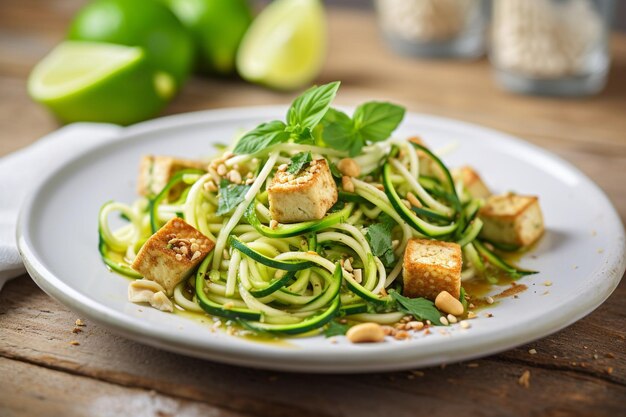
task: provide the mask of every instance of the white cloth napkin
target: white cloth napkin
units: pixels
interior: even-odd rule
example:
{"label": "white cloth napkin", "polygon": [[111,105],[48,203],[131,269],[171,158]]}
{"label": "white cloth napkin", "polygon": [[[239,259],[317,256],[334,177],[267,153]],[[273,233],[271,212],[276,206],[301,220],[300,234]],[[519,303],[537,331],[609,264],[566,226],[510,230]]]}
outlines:
{"label": "white cloth napkin", "polygon": [[105,141],[113,140],[119,137],[123,128],[117,125],[93,123],[75,123],[64,127],[40,139],[32,145],[4,157],[0,158],[0,291],[6,281],[25,272],[23,264],[18,252],[16,242],[16,223],[20,207],[24,198],[38,182],[44,179],[49,172],[64,164],[74,156]]}

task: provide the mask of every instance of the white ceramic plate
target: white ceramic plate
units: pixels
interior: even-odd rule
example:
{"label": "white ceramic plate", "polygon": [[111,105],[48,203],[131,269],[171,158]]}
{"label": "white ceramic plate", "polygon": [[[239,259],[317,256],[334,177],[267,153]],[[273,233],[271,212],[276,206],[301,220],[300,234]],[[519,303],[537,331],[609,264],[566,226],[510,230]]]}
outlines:
{"label": "white ceramic plate", "polygon": [[408,113],[397,135],[419,135],[435,148],[456,141],[459,149],[444,158],[450,165],[470,164],[477,167],[493,190],[503,192],[510,190],[539,195],[547,226],[547,233],[533,251],[521,260],[521,266],[542,272],[520,280],[530,288],[516,298],[507,298],[489,310],[495,317],[472,319],[470,330],[452,326],[445,335],[438,332],[408,340],[354,346],[341,337],[336,344],[322,337],[291,339],[282,344],[265,344],[209,331],[209,319],[204,323],[179,315],[165,313],[127,302],[127,279],[107,271],[98,255],[97,216],[100,204],[111,199],[130,202],[135,198],[135,180],[140,156],[148,153],[191,157],[213,153],[211,143],[230,141],[233,135],[260,122],[283,117],[285,107],[260,107],[201,112],[159,119],[125,129],[122,140],[107,143],[77,157],[44,180],[34,191],[23,207],[18,228],[18,244],[29,273],[43,290],[84,317],[94,320],[129,338],[161,348],[194,356],[234,364],[279,370],[321,372],[361,372],[405,369],[469,359],[505,350],[555,332],[588,314],[605,300],[616,287],[625,269],[625,239],[621,221],[603,192],[590,180],[569,164],[539,148],[499,132],[451,120]]}

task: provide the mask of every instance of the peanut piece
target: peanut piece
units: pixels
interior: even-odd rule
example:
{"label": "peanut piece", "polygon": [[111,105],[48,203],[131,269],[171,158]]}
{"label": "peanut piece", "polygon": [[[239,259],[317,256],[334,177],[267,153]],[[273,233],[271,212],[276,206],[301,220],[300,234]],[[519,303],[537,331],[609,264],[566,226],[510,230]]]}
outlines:
{"label": "peanut piece", "polygon": [[352,192],[352,194],[355,190],[354,184],[349,176],[343,176],[342,179],[342,185],[343,189],[347,192]]}
{"label": "peanut piece", "polygon": [[349,341],[353,343],[376,343],[384,341],[385,333],[383,329],[378,323],[363,323],[356,325],[349,329],[346,335]]}
{"label": "peanut piece", "polygon": [[458,316],[463,314],[464,310],[462,303],[446,291],[441,291],[438,295],[435,300],[435,304],[438,309],[446,313]]}
{"label": "peanut piece", "polygon": [[337,167],[342,174],[346,176],[353,177],[358,177],[360,174],[360,168],[354,159],[350,158],[345,158],[338,161]]}

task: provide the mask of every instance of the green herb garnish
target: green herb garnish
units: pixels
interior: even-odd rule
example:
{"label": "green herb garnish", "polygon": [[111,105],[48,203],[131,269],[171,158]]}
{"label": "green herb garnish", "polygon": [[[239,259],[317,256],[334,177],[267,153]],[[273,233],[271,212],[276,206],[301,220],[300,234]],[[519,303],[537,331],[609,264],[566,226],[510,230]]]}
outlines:
{"label": "green herb garnish", "polygon": [[329,322],[324,330],[324,336],[327,338],[341,335],[345,335],[350,327],[350,326],[346,324],[342,324],[333,320]]}
{"label": "green herb garnish", "polygon": [[219,195],[218,206],[216,214],[220,216],[228,213],[245,200],[245,195],[251,186],[247,185],[239,185],[230,183],[228,180],[222,179],[219,186]]}
{"label": "green herb garnish", "polygon": [[297,175],[306,165],[312,161],[312,156],[311,152],[301,152],[292,157],[289,165],[286,171],[289,174]]}
{"label": "green herb garnish", "polygon": [[429,320],[434,325],[443,325],[440,321],[441,314],[432,301],[424,298],[411,298],[405,297],[394,291],[390,291],[389,295],[397,304],[398,310],[411,315],[418,320]]}
{"label": "green herb garnish", "polygon": [[393,252],[391,234],[392,230],[395,225],[395,221],[390,217],[386,215],[381,216],[381,222],[370,225],[365,234],[367,240],[372,250],[372,255],[379,257],[385,266],[392,266],[395,260],[395,256]]}
{"label": "green herb garnish", "polygon": [[377,142],[387,139],[404,118],[405,108],[386,102],[367,102],[357,107],[352,118],[338,110],[331,108],[322,121],[324,128],[322,134],[323,141],[332,148],[349,151],[350,156],[358,155],[367,143]]}
{"label": "green herb garnish", "polygon": [[324,117],[339,88],[340,82],[336,81],[325,85],[312,87],[295,99],[287,113],[287,123],[277,120],[262,124],[248,132],[239,140],[233,151],[236,154],[254,154],[269,147],[292,140],[297,143],[313,142],[312,131]]}

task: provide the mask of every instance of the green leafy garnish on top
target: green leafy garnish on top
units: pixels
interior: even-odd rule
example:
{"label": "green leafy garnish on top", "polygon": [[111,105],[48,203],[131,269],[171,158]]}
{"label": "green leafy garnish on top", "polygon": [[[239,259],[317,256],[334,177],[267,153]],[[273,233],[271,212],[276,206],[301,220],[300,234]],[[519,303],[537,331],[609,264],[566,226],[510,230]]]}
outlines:
{"label": "green leafy garnish on top", "polygon": [[248,132],[239,140],[233,151],[236,154],[254,154],[275,145],[292,140],[297,143],[313,142],[312,131],[324,117],[338,90],[340,82],[336,81],[325,85],[312,87],[295,99],[287,113],[287,123],[277,120],[262,124]]}
{"label": "green leafy garnish on top", "polygon": [[230,183],[228,180],[222,179],[220,183],[218,193],[219,197],[218,202],[218,207],[216,213],[219,216],[223,215],[228,213],[244,201],[245,195],[251,187],[250,185],[239,185]]}
{"label": "green leafy garnish on top", "polygon": [[440,321],[441,314],[432,301],[425,298],[411,298],[405,297],[395,291],[390,291],[389,294],[393,301],[397,303],[398,310],[413,316],[418,320],[429,320],[434,325],[443,325]]}
{"label": "green leafy garnish on top", "polygon": [[329,146],[336,149],[349,151],[350,156],[358,155],[365,144],[382,141],[388,138],[401,122],[405,113],[405,108],[390,103],[373,101],[365,103],[357,107],[352,118],[340,111],[330,108],[322,122],[323,126],[322,137],[323,141]]}
{"label": "green leafy garnish on top", "polygon": [[365,145],[386,140],[398,126],[404,117],[405,111],[403,107],[386,102],[371,101],[357,107],[352,117],[330,106],[337,93],[340,83],[336,81],[328,84],[312,87],[296,98],[288,110],[285,122],[277,120],[262,124],[248,132],[239,140],[233,151],[237,154],[255,154],[278,144],[291,141],[297,143],[314,143],[316,138],[328,147],[348,152],[352,156],[358,155]]}
{"label": "green leafy garnish on top", "polygon": [[369,226],[365,234],[367,240],[372,250],[372,255],[379,257],[383,264],[387,267],[393,266],[395,258],[392,245],[391,232],[395,224],[395,222],[390,216],[384,215],[379,223],[376,223]]}
{"label": "green leafy garnish on top", "polygon": [[311,152],[301,152],[292,157],[289,165],[286,171],[289,174],[297,175],[308,163],[312,161],[312,156]]}

